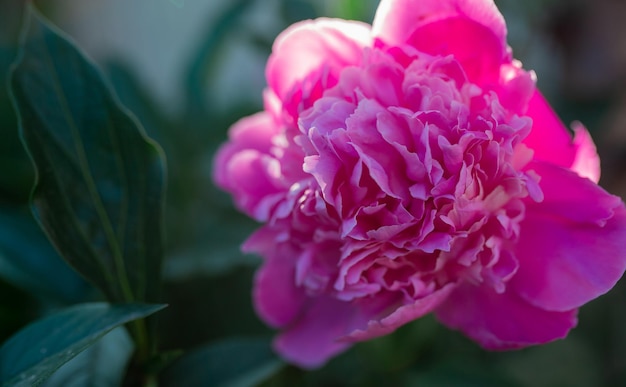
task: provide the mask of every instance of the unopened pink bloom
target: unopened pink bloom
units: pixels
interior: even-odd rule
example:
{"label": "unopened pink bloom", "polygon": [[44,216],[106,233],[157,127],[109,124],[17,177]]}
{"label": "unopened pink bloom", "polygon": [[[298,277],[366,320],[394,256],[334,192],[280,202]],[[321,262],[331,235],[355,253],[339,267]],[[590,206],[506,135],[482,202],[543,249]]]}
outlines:
{"label": "unopened pink bloom", "polygon": [[402,325],[433,311],[444,325],[460,330],[487,349],[511,349],[562,339],[576,323],[577,308],[611,289],[626,269],[626,210],[621,200],[598,187],[599,161],[592,139],[582,125],[574,127],[574,140],[536,88],[534,74],[523,69],[507,45],[505,21],[491,0],[382,0],[372,26],[342,20],[322,19],[294,24],[277,38],[268,64],[264,111],[235,123],[215,160],[215,182],[232,194],[239,209],[264,224],[244,245],[244,251],[259,253],[265,260],[256,277],[253,299],[262,320],[282,331],[273,344],[282,357],[305,368],[317,367],[355,342],[390,333]]}

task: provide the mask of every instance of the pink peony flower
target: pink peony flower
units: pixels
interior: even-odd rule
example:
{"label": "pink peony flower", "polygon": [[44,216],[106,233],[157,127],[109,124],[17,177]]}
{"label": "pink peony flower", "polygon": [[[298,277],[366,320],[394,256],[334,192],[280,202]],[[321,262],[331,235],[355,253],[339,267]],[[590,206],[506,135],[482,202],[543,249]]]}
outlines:
{"label": "pink peony flower", "polygon": [[519,348],[565,337],[576,324],[577,308],[611,289],[626,269],[626,210],[621,200],[598,187],[599,161],[592,139],[580,124],[574,125],[574,140],[535,87],[535,74],[524,70],[507,45],[505,21],[491,0],[382,0],[372,26],[342,20],[322,19],[294,24],[277,38],[268,62],[264,112],[240,120],[230,130],[230,140],[216,154],[214,174],[217,184],[232,194],[238,208],[264,225],[246,241],[243,250],[260,254],[265,259],[256,276],[253,299],[258,314],[268,324],[281,330],[273,345],[286,360],[305,368],[317,367],[353,343],[386,334],[432,311],[444,325],[460,330],[487,349]]}

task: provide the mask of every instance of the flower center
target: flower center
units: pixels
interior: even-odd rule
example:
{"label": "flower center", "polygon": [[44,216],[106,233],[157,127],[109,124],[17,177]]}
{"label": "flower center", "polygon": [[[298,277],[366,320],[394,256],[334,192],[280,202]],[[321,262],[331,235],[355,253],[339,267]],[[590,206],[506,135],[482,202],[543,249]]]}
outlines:
{"label": "flower center", "polygon": [[467,281],[490,285],[498,292],[504,292],[506,282],[516,273],[518,262],[508,247],[518,238],[520,221],[524,218],[524,199],[534,192],[540,192],[535,177],[523,171],[525,150],[521,142],[532,128],[530,119],[513,115],[503,109],[494,94],[485,92],[468,81],[460,65],[451,57],[433,57],[421,53],[401,62],[388,52],[367,50],[361,66],[345,68],[337,84],[300,115],[300,135],[294,139],[304,152],[304,171],[311,176],[292,190],[299,200],[290,219],[292,232],[305,247],[297,265],[297,282],[313,293],[325,292],[345,301],[385,292],[397,292],[409,301],[423,297],[451,282]]}

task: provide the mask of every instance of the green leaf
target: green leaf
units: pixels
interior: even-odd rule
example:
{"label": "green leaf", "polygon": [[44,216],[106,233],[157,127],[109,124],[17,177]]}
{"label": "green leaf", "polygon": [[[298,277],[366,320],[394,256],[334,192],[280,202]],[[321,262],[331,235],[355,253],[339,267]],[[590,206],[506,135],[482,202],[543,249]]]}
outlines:
{"label": "green leaf", "polygon": [[3,386],[35,386],[40,384],[62,365],[66,363],[95,342],[105,334],[113,329],[131,321],[145,317],[165,307],[161,305],[141,305],[137,304],[115,305],[110,305],[103,303],[80,304],[37,321],[24,328],[6,342],[0,349],[0,380]]}
{"label": "green leaf", "polygon": [[124,327],[118,327],[104,336],[97,342],[58,369],[50,378],[45,381],[43,387],[116,387],[121,385],[133,350],[133,343]]}
{"label": "green leaf", "polygon": [[[0,0],[0,46],[3,50],[0,50],[0,63],[3,67],[0,73],[0,77],[3,87],[0,91],[4,97],[4,89],[8,67],[13,60],[17,50],[17,44],[20,26],[24,10],[24,2],[20,2]],[[8,112],[0,111],[0,114],[5,114]]]}
{"label": "green leaf", "polygon": [[0,344],[10,337],[40,314],[40,305],[27,293],[1,279],[0,280]]}
{"label": "green leaf", "polygon": [[0,276],[12,284],[44,300],[64,304],[68,304],[83,301],[92,293],[87,283],[61,259],[27,210],[23,211],[0,205]]}
{"label": "green leaf", "polygon": [[5,201],[16,203],[26,203],[28,199],[28,194],[34,180],[34,171],[28,158],[19,140],[17,122],[14,110],[11,104],[8,92],[7,81],[10,65],[14,62],[18,49],[18,36],[25,6],[25,1],[10,1],[0,0],[0,139],[0,172],[0,197]]}
{"label": "green leaf", "polygon": [[221,341],[196,350],[183,356],[165,371],[162,382],[164,386],[189,387],[196,386],[235,387],[254,386],[266,380],[280,369],[283,364],[275,357],[270,348],[270,340],[257,338],[233,338]]}
{"label": "green leaf", "polygon": [[164,164],[162,152],[156,144],[146,137],[140,125],[118,102],[96,68],[67,37],[47,22],[31,7],[30,22],[24,30],[23,45],[11,79],[13,101],[18,111],[22,139],[35,165],[38,177],[33,194],[33,207],[37,218],[63,258],[105,293],[108,299],[115,302],[158,301],[162,255],[162,213],[164,190]]}
{"label": "green leaf", "polygon": [[133,112],[133,113],[142,124],[148,136],[159,142],[163,146],[163,140],[167,139],[165,135],[166,131],[172,127],[175,127],[171,130],[180,130],[180,124],[171,122],[167,114],[162,108],[154,99],[154,95],[143,84],[139,78],[141,74],[134,73],[130,67],[120,62],[112,60],[105,63],[105,73],[117,96],[123,105]]}

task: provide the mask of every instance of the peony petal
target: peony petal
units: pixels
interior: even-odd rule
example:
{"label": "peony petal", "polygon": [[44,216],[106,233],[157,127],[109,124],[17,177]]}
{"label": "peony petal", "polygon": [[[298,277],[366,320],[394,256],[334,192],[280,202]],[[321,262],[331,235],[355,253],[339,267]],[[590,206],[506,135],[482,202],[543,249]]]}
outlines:
{"label": "peony petal", "polygon": [[228,164],[234,155],[243,150],[250,149],[259,151],[261,153],[269,154],[272,144],[272,139],[278,132],[279,126],[267,112],[261,112],[241,119],[234,124],[228,132],[229,142],[220,148],[215,157],[213,165],[213,177],[217,184],[230,191],[233,187],[228,170]]}
{"label": "peony petal", "polygon": [[295,88],[302,89],[305,85],[299,84],[312,75],[318,73],[319,77],[326,76],[337,79],[340,71],[347,66],[360,63],[364,46],[371,46],[370,27],[364,23],[322,18],[312,21],[305,21],[294,24],[280,34],[275,40],[266,69],[266,75],[269,86],[283,102]]}
{"label": "peony petal", "polygon": [[626,240],[626,209],[620,199],[607,193],[589,180],[563,168],[539,163],[532,163],[532,167],[542,178],[540,184],[545,196],[543,203],[528,203],[526,216],[520,226],[520,238],[515,251],[521,266],[510,284],[511,288],[527,301],[538,307],[555,311],[564,311],[576,308],[610,290],[626,270],[626,262],[622,255]]}
{"label": "peony petal", "polygon": [[577,122],[573,124],[574,134],[575,132],[573,144],[575,151],[575,155],[570,169],[576,172],[582,177],[588,178],[598,184],[600,177],[600,160],[594,142],[586,128],[581,123]]}
{"label": "peony petal", "polygon": [[614,216],[615,210],[623,206],[621,198],[608,193],[591,181],[578,175],[573,171],[549,163],[533,161],[527,165],[528,170],[533,170],[540,178],[539,184],[544,197],[543,201],[539,202],[529,201],[526,205],[528,214],[535,212],[579,223],[591,223],[601,227],[605,225],[607,220]]}
{"label": "peony petal", "polygon": [[447,326],[453,329],[458,329],[487,349],[494,350],[516,349],[532,345],[541,344],[565,337],[568,333],[577,323],[576,310],[558,312],[548,311],[534,307],[515,294],[508,291],[502,294],[498,294],[489,287],[476,286],[469,284],[465,284],[458,287],[435,312],[438,319]]}
{"label": "peony petal", "polygon": [[570,133],[540,92],[537,89],[529,102],[528,109],[526,113],[533,121],[533,127],[531,132],[524,141],[527,146],[534,150],[534,158],[538,160],[550,162],[564,167],[568,167],[572,164],[574,157],[574,150],[572,147],[572,141]]}
{"label": "peony petal", "polygon": [[495,90],[498,95],[500,104],[511,112],[521,116],[525,114],[530,100],[534,94],[536,89],[536,74],[532,71],[527,71],[522,68],[522,64],[518,60],[514,60],[509,64],[503,64],[500,69],[500,80],[499,85]]}
{"label": "peony petal", "polygon": [[534,151],[534,159],[551,163],[574,170],[581,176],[586,177],[597,183],[600,178],[600,163],[593,140],[582,124],[578,123],[573,124],[575,136],[573,141],[571,134],[564,125],[539,91],[535,92],[529,103],[528,109],[526,114],[533,119],[533,129],[523,142]]}
{"label": "peony petal", "polygon": [[279,128],[269,113],[262,112],[251,116],[243,118],[233,125],[229,132],[229,141],[218,150],[213,163],[213,178],[221,188],[231,193],[235,202],[240,210],[259,221],[268,220],[270,209],[281,199],[276,194],[287,191],[289,187],[284,187],[281,177],[281,168],[278,162],[271,154],[272,142]]}
{"label": "peony petal", "polygon": [[396,309],[391,313],[382,318],[368,321],[367,327],[355,330],[346,336],[341,340],[354,341],[361,341],[370,339],[388,334],[394,331],[406,323],[413,321],[429,313],[439,306],[448,296],[452,292],[456,285],[452,284],[447,285],[425,297],[421,298],[410,304],[404,305]]}
{"label": "peony petal", "polygon": [[372,32],[374,36],[381,39],[389,45],[398,45],[409,44],[421,51],[434,55],[453,55],[463,66],[470,80],[480,86],[497,84],[500,73],[500,64],[510,62],[506,41],[506,28],[505,21],[492,0],[382,0],[379,6],[373,24]]}
{"label": "peony petal", "polygon": [[337,338],[344,336],[346,332],[351,329],[350,324],[356,311],[350,304],[327,297],[309,298],[307,308],[297,321],[280,334],[274,341],[274,349],[287,361],[307,369],[317,368],[323,365],[327,360],[350,347],[351,343],[337,341]]}
{"label": "peony petal", "polygon": [[268,221],[272,209],[282,199],[287,188],[281,186],[280,175],[280,166],[277,160],[254,150],[243,150],[233,155],[225,165],[224,171],[227,176],[227,185],[222,187],[230,190],[239,209],[258,221]]}
{"label": "peony petal", "polygon": [[254,281],[253,302],[258,315],[268,324],[283,331],[274,339],[274,348],[288,362],[306,368],[316,368],[357,341],[389,334],[402,325],[433,311],[444,324],[459,329],[489,349],[509,349],[544,343],[563,337],[576,325],[577,307],[609,290],[626,271],[626,262],[617,258],[626,242],[626,206],[597,186],[599,162],[593,141],[582,125],[574,125],[574,139],[536,88],[534,73],[525,71],[507,46],[505,21],[492,0],[382,0],[373,26],[329,18],[293,24],[276,39],[266,70],[265,112],[239,121],[229,133],[230,141],[217,152],[214,168],[215,181],[232,195],[237,207],[265,224],[245,242],[243,249],[265,257]]}
{"label": "peony petal", "polygon": [[284,243],[277,245],[272,257],[266,260],[255,276],[253,295],[253,304],[258,315],[269,325],[276,328],[282,328],[293,322],[301,312],[306,300],[306,296],[303,289],[295,286],[295,263],[293,258],[296,254]]}

